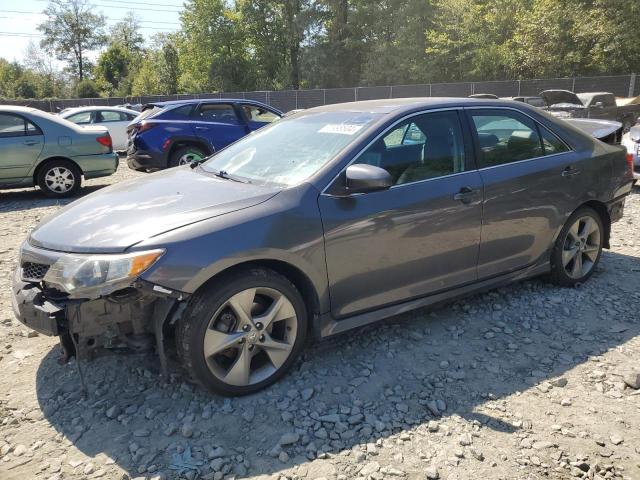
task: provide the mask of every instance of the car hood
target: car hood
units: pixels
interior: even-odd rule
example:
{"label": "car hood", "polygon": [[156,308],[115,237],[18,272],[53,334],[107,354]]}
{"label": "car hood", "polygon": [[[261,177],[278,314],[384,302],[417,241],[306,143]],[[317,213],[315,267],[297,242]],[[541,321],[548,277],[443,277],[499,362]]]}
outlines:
{"label": "car hood", "polygon": [[548,106],[564,108],[571,107],[580,108],[584,108],[584,106],[576,94],[572,92],[563,90],[546,90],[540,93],[540,95]]}
{"label": "car hood", "polygon": [[87,253],[112,253],[121,252],[142,241],[174,229],[262,203],[278,193],[279,189],[248,184],[222,179],[206,173],[199,169],[180,167],[126,181],[100,190],[72,203],[40,223],[29,237],[29,244],[56,251]]}

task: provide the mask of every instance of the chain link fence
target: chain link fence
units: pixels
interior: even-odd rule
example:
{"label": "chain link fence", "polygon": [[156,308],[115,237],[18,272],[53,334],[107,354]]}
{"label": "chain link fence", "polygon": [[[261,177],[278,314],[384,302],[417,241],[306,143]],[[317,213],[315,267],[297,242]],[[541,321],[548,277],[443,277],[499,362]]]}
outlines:
{"label": "chain link fence", "polygon": [[57,112],[65,108],[92,105],[112,106],[126,104],[142,104],[165,101],[187,99],[205,99],[236,98],[256,100],[273,106],[285,112],[296,109],[303,109],[321,105],[364,100],[415,97],[465,97],[473,94],[488,93],[502,97],[525,96],[536,96],[544,89],[563,89],[577,92],[610,92],[620,97],[631,97],[640,95],[640,78],[635,74],[628,75],[546,79],[425,84],[300,90],[237,92],[121,97],[78,99],[18,100],[3,100],[4,104],[31,106],[48,112]]}

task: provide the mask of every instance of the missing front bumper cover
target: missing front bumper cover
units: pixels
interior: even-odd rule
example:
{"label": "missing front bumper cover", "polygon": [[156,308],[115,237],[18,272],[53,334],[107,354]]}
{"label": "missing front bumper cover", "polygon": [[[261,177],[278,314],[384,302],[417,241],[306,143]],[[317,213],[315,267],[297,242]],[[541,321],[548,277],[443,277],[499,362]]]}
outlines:
{"label": "missing front bumper cover", "polygon": [[45,335],[60,336],[64,362],[73,355],[80,359],[91,359],[101,350],[127,350],[139,352],[155,348],[160,357],[163,373],[166,373],[166,360],[164,350],[164,336],[163,327],[183,303],[185,295],[179,292],[161,291],[148,282],[138,281],[134,286],[94,300],[74,300],[49,294],[38,284],[14,280],[12,302],[15,315],[25,325]]}

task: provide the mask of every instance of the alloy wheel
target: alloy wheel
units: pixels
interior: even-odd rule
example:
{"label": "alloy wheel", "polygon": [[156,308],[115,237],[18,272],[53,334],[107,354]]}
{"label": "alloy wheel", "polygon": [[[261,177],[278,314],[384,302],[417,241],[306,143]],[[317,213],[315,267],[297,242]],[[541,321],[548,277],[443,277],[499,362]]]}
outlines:
{"label": "alloy wheel", "polygon": [[568,231],[564,243],[562,253],[562,260],[563,266],[568,276],[574,279],[579,279],[584,277],[590,272],[598,258],[600,250],[602,238],[600,229],[597,221],[590,216],[584,216],[577,219]]}
{"label": "alloy wheel", "polygon": [[223,304],[211,318],[204,337],[204,355],[208,368],[218,379],[227,384],[237,386],[247,386],[263,381],[278,371],[290,356],[297,336],[297,316],[292,303],[282,292],[271,288],[250,288],[236,293]]}
{"label": "alloy wheel", "polygon": [[75,184],[76,180],[72,171],[62,166],[57,166],[47,171],[44,177],[45,183],[48,189],[56,193],[65,193],[71,190]]}
{"label": "alloy wheel", "polygon": [[200,162],[203,158],[200,154],[192,152],[188,152],[183,155],[179,158],[178,165],[189,165],[195,162]]}

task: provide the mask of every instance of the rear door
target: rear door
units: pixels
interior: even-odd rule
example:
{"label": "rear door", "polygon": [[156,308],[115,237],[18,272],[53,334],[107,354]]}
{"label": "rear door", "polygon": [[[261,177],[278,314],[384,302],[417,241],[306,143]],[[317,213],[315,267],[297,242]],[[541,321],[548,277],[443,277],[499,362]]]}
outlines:
{"label": "rear door", "polygon": [[43,132],[34,124],[22,116],[12,113],[0,113],[0,184],[5,185],[17,184],[26,177],[38,158],[44,144]]}
{"label": "rear door", "polygon": [[589,182],[598,181],[589,161],[579,161],[579,155],[549,130],[526,115],[513,109],[468,108],[466,112],[475,137],[477,158],[484,187],[482,234],[478,265],[478,278],[482,279],[528,267],[534,264],[548,252],[556,233],[567,217],[581,202],[589,187]]}
{"label": "rear door", "polygon": [[282,117],[279,114],[265,107],[251,104],[240,104],[240,108],[244,117],[244,119],[252,132],[278,120]]}
{"label": "rear door", "polygon": [[251,131],[249,128],[239,116],[234,107],[231,103],[201,103],[194,112],[194,119],[193,126],[196,136],[202,139],[212,146],[214,150],[219,150],[241,138]]}
{"label": "rear door", "polygon": [[[458,113],[453,110],[414,115],[383,134],[359,155],[354,162],[374,165],[387,169],[396,184],[389,190],[343,197],[331,195],[331,186],[318,198],[323,223],[332,312],[337,317],[344,317],[363,311],[427,295],[475,280],[480,237],[482,189],[480,176],[467,154],[471,149],[463,133]],[[334,182],[345,182],[343,172]]]}

